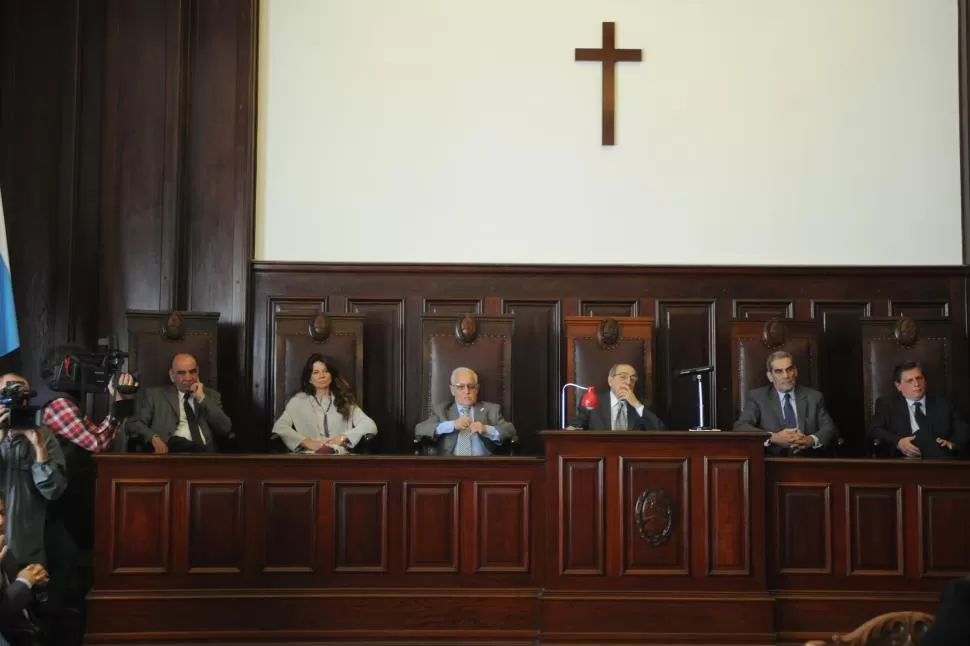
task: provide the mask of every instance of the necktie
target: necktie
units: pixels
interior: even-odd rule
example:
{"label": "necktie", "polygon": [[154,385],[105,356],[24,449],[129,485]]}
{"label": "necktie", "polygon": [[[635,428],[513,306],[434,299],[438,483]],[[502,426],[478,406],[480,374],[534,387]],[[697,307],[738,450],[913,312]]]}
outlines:
{"label": "necktie", "polygon": [[[454,455],[459,456],[468,456],[472,455],[471,440],[472,431],[469,429],[464,429],[459,431],[454,451]],[[467,416],[471,419],[470,411],[464,407],[459,407],[459,416]]]}
{"label": "necktie", "polygon": [[199,444],[204,444],[201,431],[197,417],[189,401],[191,394],[185,392],[183,405],[192,441]]}
{"label": "necktie", "polygon": [[791,395],[787,392],[784,397],[783,413],[785,426],[786,428],[795,429],[797,428],[797,423],[793,407],[791,401]]}
{"label": "necktie", "polygon": [[619,402],[618,401],[613,430],[628,430],[627,419],[627,406],[625,402]]}
{"label": "necktie", "polygon": [[918,429],[916,430],[922,430],[926,428],[927,418],[923,411],[921,402],[916,402],[914,405],[914,416]]}

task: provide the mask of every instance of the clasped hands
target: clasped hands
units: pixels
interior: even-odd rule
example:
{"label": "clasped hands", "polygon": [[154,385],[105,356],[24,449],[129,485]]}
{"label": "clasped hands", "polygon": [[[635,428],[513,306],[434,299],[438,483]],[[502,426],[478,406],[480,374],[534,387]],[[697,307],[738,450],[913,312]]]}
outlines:
{"label": "clasped hands", "polygon": [[618,389],[616,396],[618,400],[628,403],[638,410],[642,403],[637,397],[632,389],[629,385],[623,384]]}
{"label": "clasped hands", "polygon": [[325,447],[336,447],[344,444],[347,439],[345,434],[318,440],[307,439],[302,442],[302,446],[314,452],[319,451]]}
{"label": "clasped hands", "polygon": [[473,421],[468,417],[463,415],[456,420],[454,424],[455,429],[460,431],[469,430],[480,435],[486,434],[486,425],[479,421]]}
{"label": "clasped hands", "polygon": [[[49,579],[49,575],[46,569],[38,563],[27,565],[27,566],[20,571],[17,578],[21,578],[27,581],[31,587],[48,583]],[[8,552],[8,546],[6,545],[5,536],[0,533],[0,563],[4,560]]]}
{"label": "clasped hands", "polygon": [[804,450],[814,448],[815,444],[813,436],[803,434],[800,430],[793,428],[787,428],[772,434],[770,439],[771,443],[787,448],[792,448],[795,453]]}

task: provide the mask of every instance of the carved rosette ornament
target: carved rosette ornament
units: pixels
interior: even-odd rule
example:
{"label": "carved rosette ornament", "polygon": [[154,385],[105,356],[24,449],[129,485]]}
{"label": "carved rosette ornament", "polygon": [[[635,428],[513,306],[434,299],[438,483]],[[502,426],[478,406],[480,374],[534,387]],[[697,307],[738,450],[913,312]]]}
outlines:
{"label": "carved rosette ornament", "polygon": [[893,335],[898,345],[907,348],[912,347],[916,343],[918,336],[918,328],[916,322],[912,319],[902,315],[896,323],[893,331]]}
{"label": "carved rosette ornament", "polygon": [[322,312],[315,315],[308,323],[308,333],[311,339],[319,343],[326,341],[330,337],[331,329],[330,319]]}
{"label": "carved rosette ornament", "polygon": [[457,340],[462,344],[469,345],[475,342],[478,337],[478,327],[476,318],[471,314],[465,314],[458,319],[455,324],[455,335]]}
{"label": "carved rosette ornament", "polygon": [[618,343],[620,336],[620,324],[615,318],[605,318],[600,324],[597,335],[597,338],[601,346],[606,348],[614,346]]}
{"label": "carved rosette ornament", "polygon": [[176,341],[181,339],[184,335],[184,325],[182,317],[178,312],[173,310],[169,312],[162,325],[161,330],[162,335],[167,339],[171,341]]}
{"label": "carved rosette ornament", "polygon": [[773,351],[782,348],[785,344],[787,340],[787,332],[784,324],[779,318],[772,318],[765,323],[762,334],[762,342],[766,348]]}
{"label": "carved rosette ornament", "polygon": [[651,546],[655,547],[665,544],[669,539],[673,530],[675,515],[673,503],[670,497],[662,487],[650,487],[643,491],[638,498],[635,505],[634,516],[640,537]]}

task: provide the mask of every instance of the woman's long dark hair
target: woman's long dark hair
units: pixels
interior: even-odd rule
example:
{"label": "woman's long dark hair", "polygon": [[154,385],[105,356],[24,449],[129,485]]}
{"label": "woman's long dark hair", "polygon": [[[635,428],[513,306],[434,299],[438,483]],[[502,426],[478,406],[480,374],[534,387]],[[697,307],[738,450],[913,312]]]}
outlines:
{"label": "woman's long dark hair", "polygon": [[319,361],[324,364],[331,376],[330,391],[333,397],[334,406],[344,419],[349,419],[352,407],[356,405],[356,397],[346,378],[341,375],[339,370],[331,359],[319,353],[313,353],[307,360],[301,374],[301,391],[314,398],[316,391],[310,380],[314,364]]}

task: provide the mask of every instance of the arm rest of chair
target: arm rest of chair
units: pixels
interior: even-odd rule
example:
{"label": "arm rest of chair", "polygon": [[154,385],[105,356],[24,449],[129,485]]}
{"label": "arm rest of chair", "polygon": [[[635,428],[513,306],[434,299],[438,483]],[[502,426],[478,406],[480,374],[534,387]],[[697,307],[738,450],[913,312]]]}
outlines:
{"label": "arm rest of chair", "polygon": [[413,453],[418,456],[423,455],[438,455],[438,451],[437,438],[431,438],[423,436],[413,438]]}
{"label": "arm rest of chair", "polygon": [[508,455],[513,456],[518,455],[520,441],[516,435],[507,442],[508,446]]}
{"label": "arm rest of chair", "polygon": [[280,436],[275,433],[271,433],[269,440],[267,449],[269,453],[278,454],[286,454],[291,452],[280,437]]}
{"label": "arm rest of chair", "polygon": [[350,453],[360,455],[367,455],[376,453],[376,434],[365,434],[351,450],[350,448]]}

